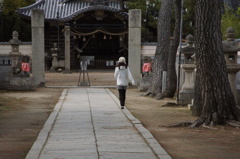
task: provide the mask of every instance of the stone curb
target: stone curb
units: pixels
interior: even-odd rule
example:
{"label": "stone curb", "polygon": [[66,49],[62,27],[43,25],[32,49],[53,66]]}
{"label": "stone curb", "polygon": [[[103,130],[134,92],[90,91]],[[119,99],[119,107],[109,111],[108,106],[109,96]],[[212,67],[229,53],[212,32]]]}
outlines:
{"label": "stone curb", "polygon": [[[125,115],[130,121],[133,125],[139,132],[141,134],[145,141],[149,146],[155,154],[159,159],[172,159],[172,158],[162,147],[158,142],[152,135],[142,124],[138,119],[134,117],[130,111],[126,108],[121,111],[125,114]],[[108,89],[105,89],[108,93],[113,99],[120,109],[119,99]]]}
{"label": "stone curb", "polygon": [[59,99],[57,104],[55,105],[54,109],[48,118],[42,129],[39,134],[37,138],[27,155],[25,159],[35,159],[39,158],[39,156],[46,143],[47,140],[50,132],[54,124],[60,110],[64,101],[65,97],[67,93],[67,89],[64,89]]}

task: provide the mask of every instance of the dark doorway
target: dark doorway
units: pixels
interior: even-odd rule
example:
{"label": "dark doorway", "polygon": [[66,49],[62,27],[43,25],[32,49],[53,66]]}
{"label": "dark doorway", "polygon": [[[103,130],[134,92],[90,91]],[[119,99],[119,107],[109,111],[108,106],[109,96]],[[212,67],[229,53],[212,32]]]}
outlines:
{"label": "dark doorway", "polygon": [[71,59],[73,60],[71,63],[73,70],[79,69],[80,57],[85,56],[90,56],[90,59],[88,67],[90,69],[112,69],[114,68],[119,57],[122,56],[128,57],[127,42],[128,44],[128,31],[126,23],[124,19],[117,18],[114,13],[106,11],[95,11],[86,12],[83,16],[79,16],[76,21],[72,21],[70,24],[71,28],[71,50],[73,50],[71,53]]}
{"label": "dark doorway", "polygon": [[73,43],[81,50],[81,52],[77,51],[77,50],[73,52],[75,58],[75,64],[74,68],[76,69],[79,68],[80,57],[90,57],[89,62],[88,68],[91,69],[113,69],[119,57],[127,54],[127,50],[124,50],[123,38],[122,34],[121,36],[108,35],[100,32],[87,36],[80,36],[76,38],[75,39]]}

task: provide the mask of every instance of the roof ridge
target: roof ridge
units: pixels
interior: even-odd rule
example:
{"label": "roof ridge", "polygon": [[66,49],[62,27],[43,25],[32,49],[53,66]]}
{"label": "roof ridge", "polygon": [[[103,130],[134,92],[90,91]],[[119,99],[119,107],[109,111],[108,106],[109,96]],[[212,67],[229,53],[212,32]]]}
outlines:
{"label": "roof ridge", "polygon": [[120,10],[116,8],[110,6],[100,5],[92,5],[94,6],[89,6],[80,10],[77,11],[68,16],[58,19],[59,20],[64,21],[68,19],[72,19],[76,15],[86,12],[96,10],[96,9],[99,10],[109,11],[120,14],[122,16],[125,18],[126,18],[128,14],[126,14]]}
{"label": "roof ridge", "polygon": [[[90,11],[96,10],[100,10],[112,12],[116,14],[124,19],[127,19],[128,15],[127,13],[123,11],[121,6],[121,2],[112,2],[107,5],[97,4],[99,5],[90,5],[90,4],[89,0],[88,2],[78,1],[79,2],[74,1],[70,1],[67,3],[58,3],[62,1],[60,0],[39,0],[39,1],[29,6],[23,8],[19,8],[18,11],[19,14],[24,17],[30,18],[31,13],[31,9],[32,10],[36,8],[45,10],[45,20],[48,21],[55,20],[66,21],[71,20],[76,16],[83,13]],[[57,12],[58,14],[60,16],[57,16]]]}

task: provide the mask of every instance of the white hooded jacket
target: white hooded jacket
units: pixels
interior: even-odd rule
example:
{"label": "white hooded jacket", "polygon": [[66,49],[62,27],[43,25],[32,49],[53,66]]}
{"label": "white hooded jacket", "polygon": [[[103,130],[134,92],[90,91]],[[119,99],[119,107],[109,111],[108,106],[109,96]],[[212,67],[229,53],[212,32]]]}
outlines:
{"label": "white hooded jacket", "polygon": [[133,86],[134,84],[135,86],[135,83],[131,73],[128,67],[127,68],[124,66],[120,66],[120,70],[118,66],[117,68],[116,66],[114,76],[117,82],[117,85],[120,86],[128,86],[128,80],[130,80]]}

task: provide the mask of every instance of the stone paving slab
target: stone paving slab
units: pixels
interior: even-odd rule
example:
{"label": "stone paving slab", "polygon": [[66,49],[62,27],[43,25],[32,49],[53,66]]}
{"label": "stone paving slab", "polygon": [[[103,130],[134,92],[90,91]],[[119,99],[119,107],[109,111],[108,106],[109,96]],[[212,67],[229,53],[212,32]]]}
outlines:
{"label": "stone paving slab", "polygon": [[59,100],[49,118],[46,122],[36,141],[26,157],[26,159],[160,159],[172,159],[162,147],[161,147],[148,130],[143,127],[139,120],[134,117],[127,109],[121,110],[120,108],[118,99],[107,89],[101,88],[70,88],[64,90]]}

